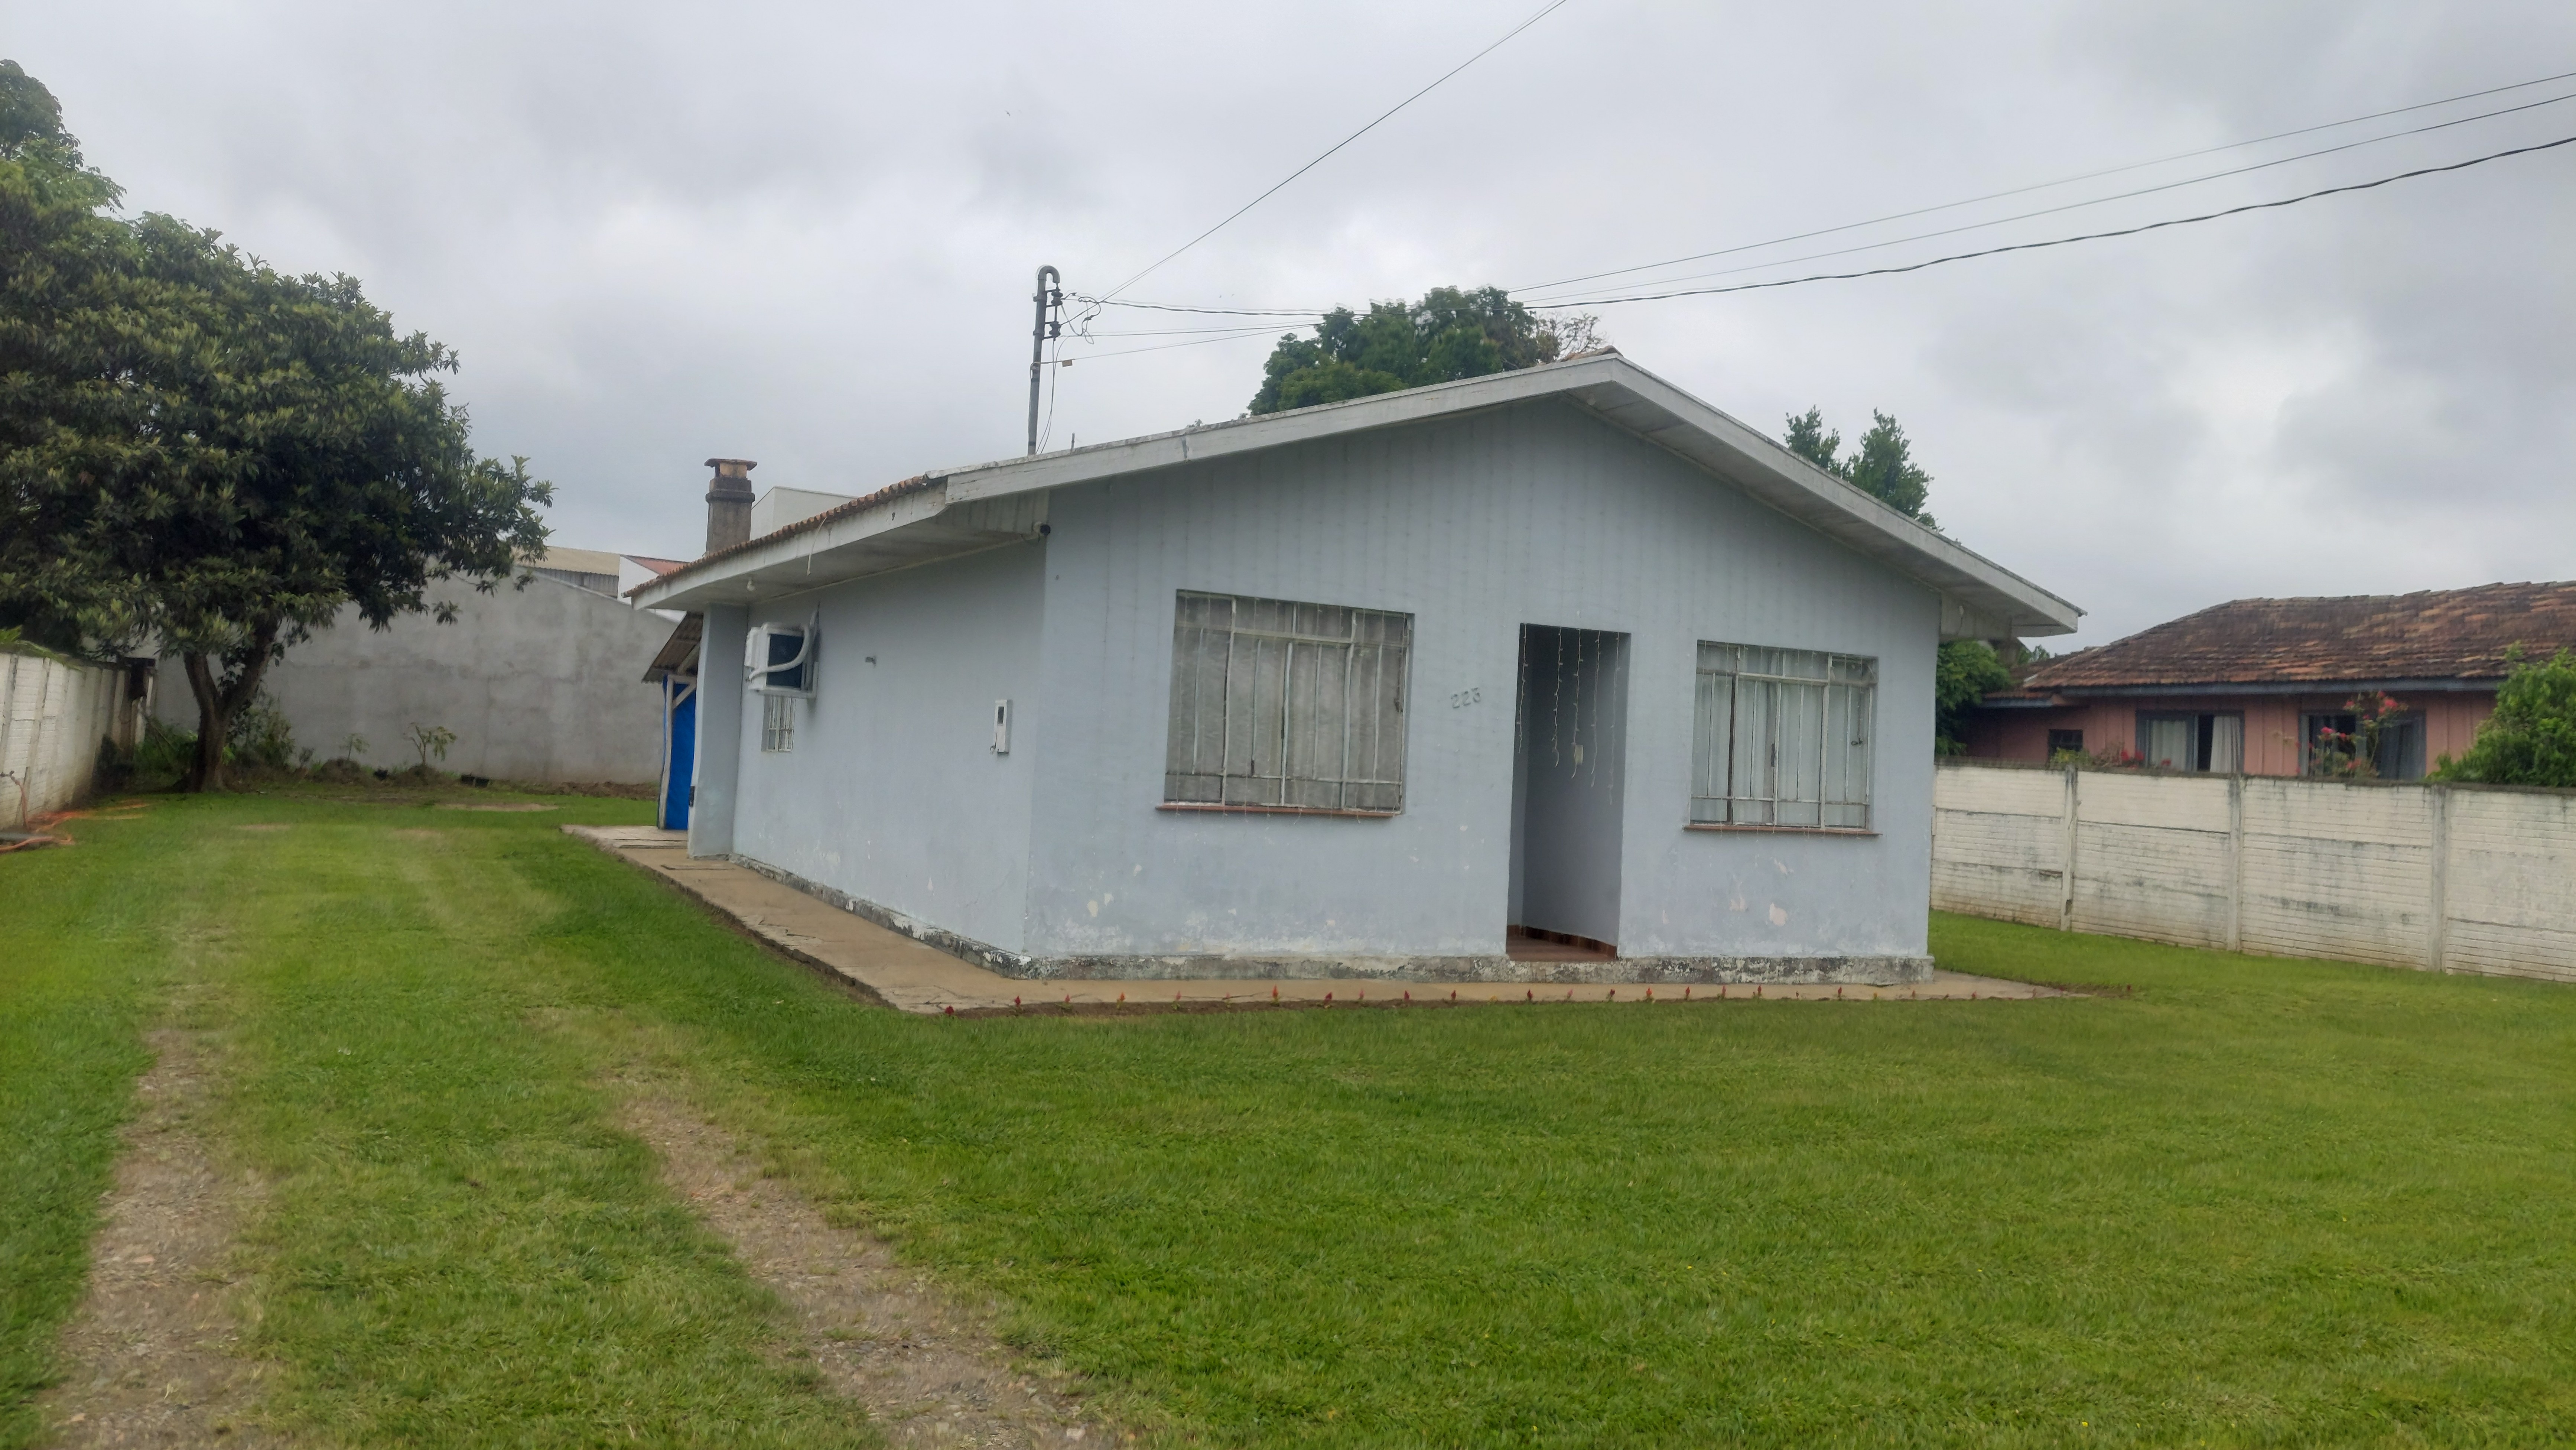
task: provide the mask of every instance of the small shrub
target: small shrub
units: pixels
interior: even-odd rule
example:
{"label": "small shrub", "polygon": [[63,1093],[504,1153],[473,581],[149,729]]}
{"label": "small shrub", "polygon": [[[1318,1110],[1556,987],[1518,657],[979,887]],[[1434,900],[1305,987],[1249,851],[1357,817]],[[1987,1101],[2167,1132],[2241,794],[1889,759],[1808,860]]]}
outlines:
{"label": "small shrub", "polygon": [[297,769],[298,760],[289,720],[263,690],[229,722],[226,739],[227,754],[230,761],[250,769],[282,772]]}
{"label": "small shrub", "polygon": [[414,722],[408,728],[407,737],[419,754],[418,773],[425,776],[431,773],[431,758],[433,754],[443,762],[448,749],[458,738],[453,731],[438,725],[424,726]]}
{"label": "small shrub", "polygon": [[2576,651],[2562,649],[2547,661],[2530,661],[2517,646],[2506,655],[2510,673],[2498,691],[2496,711],[2480,726],[2467,753],[2456,762],[2445,755],[2433,773],[2435,779],[2567,788],[2576,787]]}
{"label": "small shrub", "polygon": [[194,733],[177,729],[155,716],[147,718],[143,735],[134,750],[130,764],[132,784],[167,783],[184,775],[194,761],[197,740]]}

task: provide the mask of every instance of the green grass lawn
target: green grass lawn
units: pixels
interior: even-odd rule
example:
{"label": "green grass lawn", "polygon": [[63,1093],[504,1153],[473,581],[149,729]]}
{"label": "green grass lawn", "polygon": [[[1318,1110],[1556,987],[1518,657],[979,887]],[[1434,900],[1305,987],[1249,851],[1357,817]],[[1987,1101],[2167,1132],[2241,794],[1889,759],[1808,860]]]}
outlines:
{"label": "green grass lawn", "polygon": [[2135,997],[2009,1002],[1497,1007],[970,1021],[897,1017],[771,958],[642,874],[555,832],[566,819],[640,819],[630,802],[488,817],[276,796],[159,804],[135,823],[83,822],[81,847],[0,858],[14,947],[0,963],[0,1113],[13,1172],[0,1185],[0,1392],[22,1399],[77,1288],[81,1242],[149,1019],[174,983],[201,985],[230,1045],[221,1152],[275,1181],[250,1238],[276,1422],[347,1444],[831,1444],[867,1434],[778,1358],[775,1308],[657,1187],[646,1155],[612,1126],[611,1077],[658,1074],[762,1148],[809,1194],[955,1282],[1007,1295],[1021,1346],[1084,1372],[1115,1414],[1170,1439],[1231,1444],[2535,1444],[2576,1438],[2576,997],[2544,985],[2246,958],[1936,917],[1933,945],[1947,967],[2056,981],[2135,984]]}
{"label": "green grass lawn", "polygon": [[0,1446],[21,1444],[35,1432],[30,1396],[48,1377],[55,1331],[80,1294],[97,1198],[108,1183],[119,1125],[129,1110],[133,1078],[150,1063],[141,1039],[173,948],[156,905],[129,887],[134,878],[164,872],[183,846],[178,836],[120,827],[101,833],[107,843],[74,864],[68,851],[0,855]]}

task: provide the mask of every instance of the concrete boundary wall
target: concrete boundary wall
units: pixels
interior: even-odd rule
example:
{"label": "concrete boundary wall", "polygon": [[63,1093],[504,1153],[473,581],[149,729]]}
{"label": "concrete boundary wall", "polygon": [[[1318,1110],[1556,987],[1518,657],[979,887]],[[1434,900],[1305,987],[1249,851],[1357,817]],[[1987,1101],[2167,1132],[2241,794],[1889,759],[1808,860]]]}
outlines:
{"label": "concrete boundary wall", "polygon": [[[265,676],[261,689],[290,722],[295,742],[327,759],[352,748],[350,736],[364,739],[361,764],[401,770],[419,759],[408,737],[412,726],[448,728],[456,738],[435,766],[448,771],[519,781],[650,783],[661,773],[661,689],[643,681],[644,670],[671,633],[671,622],[593,591],[538,574],[485,593],[450,580],[431,595],[457,607],[456,621],[443,625],[428,613],[398,616],[386,630],[372,630],[352,605],[342,607],[333,624],[288,649]],[[168,725],[193,733],[198,715],[178,657],[163,657],[160,675],[171,684],[158,711]]]}
{"label": "concrete boundary wall", "polygon": [[69,662],[33,653],[0,652],[0,827],[22,828],[30,817],[68,808],[91,791],[103,742],[119,729],[126,675],[119,669]]}
{"label": "concrete boundary wall", "polygon": [[1944,761],[1935,787],[1933,901],[1935,908],[2046,926],[2245,952],[2576,981],[2576,791],[2197,775],[2131,774]]}

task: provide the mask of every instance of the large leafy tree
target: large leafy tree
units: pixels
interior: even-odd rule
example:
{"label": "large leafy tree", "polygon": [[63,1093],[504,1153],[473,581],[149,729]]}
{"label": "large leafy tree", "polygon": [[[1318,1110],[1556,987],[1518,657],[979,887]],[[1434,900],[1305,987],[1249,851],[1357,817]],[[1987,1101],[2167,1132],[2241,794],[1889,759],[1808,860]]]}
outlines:
{"label": "large leafy tree", "polygon": [[[92,650],[153,638],[180,659],[201,720],[191,789],[220,788],[227,729],[285,648],[350,605],[376,629],[407,611],[455,612],[426,598],[433,581],[459,577],[487,590],[513,574],[517,555],[543,547],[548,486],[471,450],[466,412],[447,398],[439,378],[456,367],[454,354],[420,334],[400,335],[353,278],[283,275],[203,231],[159,215],[125,223],[106,214],[115,190],[88,170],[54,118],[52,139],[29,132],[0,163],[0,227],[35,244],[0,264],[0,490],[8,528],[0,538],[0,622]],[[0,81],[0,123],[33,127],[58,113],[14,67]]]}
{"label": "large leafy tree", "polygon": [[[1820,409],[1812,406],[1805,414],[1788,417],[1785,444],[1793,452],[1930,528],[1938,526],[1927,510],[1930,474],[1912,459],[1910,442],[1894,416],[1873,410],[1873,424],[1852,453],[1843,454],[1841,434],[1827,427]],[[1947,754],[1963,749],[1965,713],[1980,703],[1988,692],[2011,687],[2013,676],[1992,644],[1978,640],[1956,640],[1942,643],[1935,670],[1936,748]]]}
{"label": "large leafy tree", "polygon": [[1597,345],[1592,317],[1542,318],[1498,288],[1434,288],[1418,302],[1378,301],[1364,315],[1337,308],[1317,325],[1315,337],[1282,336],[1266,363],[1264,382],[1248,407],[1252,414],[1264,414],[1534,366]]}
{"label": "large leafy tree", "polygon": [[13,61],[0,61],[0,511],[0,623],[61,651],[135,637],[142,604],[132,580],[83,572],[58,548],[64,524],[83,494],[109,498],[153,496],[157,483],[202,454],[199,441],[166,426],[172,401],[160,386],[191,330],[167,291],[142,275],[133,231],[108,213],[120,195],[112,182],[84,162],[51,94]]}

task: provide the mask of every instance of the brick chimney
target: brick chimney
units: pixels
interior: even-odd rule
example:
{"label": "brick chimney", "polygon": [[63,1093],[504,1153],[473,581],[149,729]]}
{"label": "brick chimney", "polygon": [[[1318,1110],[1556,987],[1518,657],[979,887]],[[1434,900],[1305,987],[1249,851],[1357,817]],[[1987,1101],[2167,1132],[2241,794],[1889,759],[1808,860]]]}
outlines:
{"label": "brick chimney", "polygon": [[712,554],[747,541],[750,535],[751,511],[756,498],[746,475],[757,463],[749,459],[709,458],[705,463],[714,470],[706,500],[708,506],[705,554]]}

